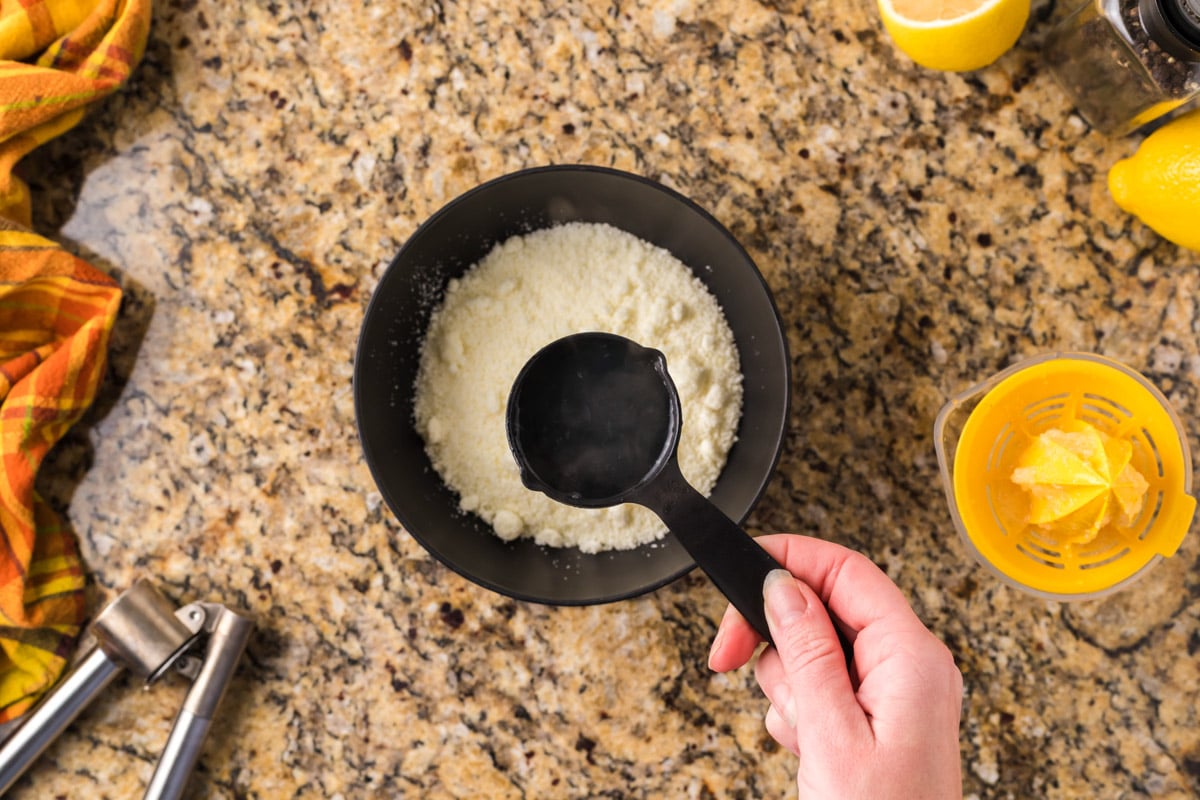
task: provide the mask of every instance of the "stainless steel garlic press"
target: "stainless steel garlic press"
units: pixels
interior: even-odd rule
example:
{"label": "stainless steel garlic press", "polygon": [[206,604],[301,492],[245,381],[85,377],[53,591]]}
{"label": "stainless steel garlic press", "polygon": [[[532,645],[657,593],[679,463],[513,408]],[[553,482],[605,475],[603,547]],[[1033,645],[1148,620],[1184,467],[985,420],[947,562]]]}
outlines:
{"label": "stainless steel garlic press", "polygon": [[173,800],[181,796],[200,753],[206,735],[254,627],[252,622],[221,604],[198,602],[176,608],[148,579],[141,579],[102,610],[88,630],[96,642],[69,674],[43,699],[0,747],[0,795],[4,794],[42,752],[124,668],[151,685],[173,668],[192,681],[144,796],[148,800]]}

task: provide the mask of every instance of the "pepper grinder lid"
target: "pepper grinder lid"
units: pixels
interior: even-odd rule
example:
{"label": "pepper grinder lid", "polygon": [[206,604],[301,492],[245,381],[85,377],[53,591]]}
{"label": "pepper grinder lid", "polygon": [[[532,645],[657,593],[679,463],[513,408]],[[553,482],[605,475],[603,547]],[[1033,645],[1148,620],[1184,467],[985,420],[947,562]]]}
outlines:
{"label": "pepper grinder lid", "polygon": [[1140,0],[1139,11],[1143,25],[1152,38],[1168,53],[1182,60],[1200,62],[1200,0]]}

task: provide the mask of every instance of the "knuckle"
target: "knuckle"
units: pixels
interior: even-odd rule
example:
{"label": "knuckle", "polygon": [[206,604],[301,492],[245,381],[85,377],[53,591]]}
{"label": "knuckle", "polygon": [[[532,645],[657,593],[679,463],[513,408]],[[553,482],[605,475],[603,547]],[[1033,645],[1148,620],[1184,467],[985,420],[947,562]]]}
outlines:
{"label": "knuckle", "polygon": [[938,641],[938,646],[927,659],[927,681],[933,689],[944,691],[955,699],[960,700],[963,694],[963,679],[952,652],[942,642]]}
{"label": "knuckle", "polygon": [[783,626],[774,638],[776,647],[789,672],[806,671],[817,665],[827,664],[831,659],[842,659],[842,650],[831,629],[827,636],[813,630],[812,626],[797,620]]}

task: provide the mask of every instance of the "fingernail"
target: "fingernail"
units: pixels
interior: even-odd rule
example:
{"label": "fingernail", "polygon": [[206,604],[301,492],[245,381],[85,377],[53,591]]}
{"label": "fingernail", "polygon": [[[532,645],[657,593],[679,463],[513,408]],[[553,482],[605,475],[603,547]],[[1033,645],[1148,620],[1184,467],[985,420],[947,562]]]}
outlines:
{"label": "fingernail", "polygon": [[718,650],[719,650],[725,636],[725,632],[724,628],[719,628],[710,649],[708,660],[709,669],[713,669],[712,665],[713,659]]}
{"label": "fingernail", "polygon": [[790,616],[801,615],[806,611],[808,602],[797,586],[795,578],[783,568],[770,571],[764,581],[763,591],[765,610],[770,624],[775,624]]}

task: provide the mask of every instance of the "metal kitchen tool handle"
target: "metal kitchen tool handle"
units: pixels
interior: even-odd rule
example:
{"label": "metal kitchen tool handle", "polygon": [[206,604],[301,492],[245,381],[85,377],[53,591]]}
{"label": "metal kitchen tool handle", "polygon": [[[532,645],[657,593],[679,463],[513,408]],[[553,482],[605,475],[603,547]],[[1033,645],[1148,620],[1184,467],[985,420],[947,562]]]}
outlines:
{"label": "metal kitchen tool handle", "polygon": [[[155,800],[179,797],[194,766],[209,725],[248,640],[253,623],[218,604],[196,603],[176,610],[147,579],[140,579],[100,613],[89,629],[97,644],[60,684],[45,697],[0,748],[0,795],[4,794],[44,750],[123,669],[128,669],[151,685],[173,666],[193,680],[145,796]],[[207,644],[203,659],[189,653],[206,632]]]}
{"label": "metal kitchen tool handle", "polygon": [[0,748],[0,794],[5,793],[31,763],[125,667],[150,684],[192,643],[195,635],[175,615],[175,608],[144,578],[103,609],[90,628],[97,645],[59,686],[44,698],[21,725]]}
{"label": "metal kitchen tool handle", "polygon": [[187,656],[180,669],[186,673],[194,672],[192,685],[177,716],[145,795],[146,800],[173,799],[181,796],[202,749],[203,743],[222,698],[248,642],[253,626],[251,621],[218,604],[199,603],[180,609],[185,617],[195,619],[196,611],[204,622],[203,630],[209,635],[203,659]]}

